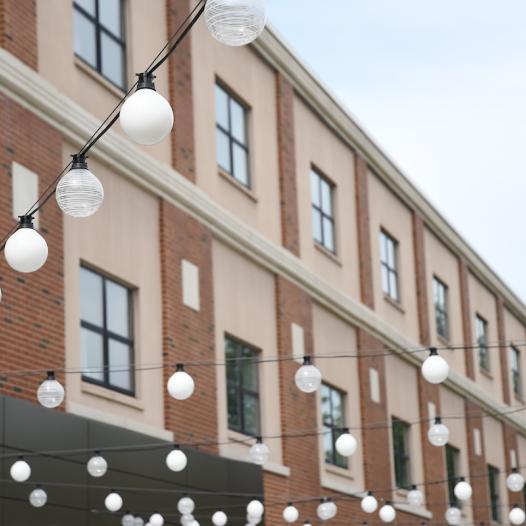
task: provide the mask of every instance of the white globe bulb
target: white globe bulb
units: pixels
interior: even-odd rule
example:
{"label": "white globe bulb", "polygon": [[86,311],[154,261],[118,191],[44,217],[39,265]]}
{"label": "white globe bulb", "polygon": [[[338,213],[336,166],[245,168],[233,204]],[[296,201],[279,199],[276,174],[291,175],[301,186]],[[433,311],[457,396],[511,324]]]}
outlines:
{"label": "white globe bulb", "polygon": [[105,499],[105,507],[111,512],[115,512],[121,509],[123,504],[123,500],[121,496],[113,491],[107,495]]}
{"label": "white globe bulb", "polygon": [[421,506],[423,504],[424,496],[422,492],[415,486],[413,486],[411,490],[408,492],[407,497],[407,501],[409,505],[417,507]]}
{"label": "white globe bulb", "polygon": [[265,0],[207,0],[204,16],[206,24],[213,37],[221,43],[231,46],[240,46],[248,44],[257,38],[262,32],[266,23],[266,11]]}
{"label": "white globe bulb", "polygon": [[525,481],[522,475],[514,468],[511,474],[507,477],[506,482],[508,489],[512,492],[518,492],[522,491],[523,487],[524,487]]}
{"label": "white globe bulb", "polygon": [[444,446],[448,443],[449,437],[449,429],[445,425],[441,423],[441,418],[437,417],[434,424],[429,428],[428,433],[428,438],[430,443],[435,446],[440,447]]}
{"label": "white globe bulb", "polygon": [[361,499],[361,506],[362,510],[366,513],[374,513],[378,507],[378,503],[377,499],[373,496],[371,492],[369,492],[368,495]]}
{"label": "white globe bulb", "polygon": [[335,444],[336,449],[339,454],[345,457],[349,457],[356,451],[357,447],[357,441],[354,436],[350,434],[348,429],[345,429],[343,434],[338,437]]}
{"label": "white globe bulb", "polygon": [[309,521],[305,521],[303,526],[312,526],[312,525]]}
{"label": "white globe bulb", "polygon": [[290,502],[284,510],[282,515],[285,522],[289,523],[293,523],[297,521],[299,517],[299,512],[297,508],[291,503]]}
{"label": "white globe bulb", "polygon": [[163,526],[164,524],[164,519],[162,515],[158,513],[153,513],[155,514],[152,514],[149,520],[150,525],[153,526]]}
{"label": "white globe bulb", "polygon": [[455,506],[451,506],[446,510],[445,515],[445,519],[447,523],[451,526],[456,526],[460,523],[461,519],[461,512],[459,508]]}
{"label": "white globe bulb", "polygon": [[31,218],[23,218],[21,221],[21,227],[9,237],[6,243],[4,251],[6,260],[10,267],[19,272],[26,273],[34,272],[40,269],[46,262],[48,255],[48,247],[46,241],[37,231],[33,229]]}
{"label": "white globe bulb", "polygon": [[337,505],[331,500],[329,500],[330,518],[330,519],[334,518],[337,514]]}
{"label": "white globe bulb", "polygon": [[122,517],[121,521],[121,525],[124,526],[135,526],[135,517],[132,515],[128,513],[127,513]]}
{"label": "white globe bulb", "polygon": [[195,504],[193,500],[189,497],[187,496],[183,496],[178,502],[177,507],[178,511],[183,515],[189,515],[193,512],[195,508]]}
{"label": "white globe bulb", "polygon": [[19,482],[24,482],[28,480],[31,474],[31,469],[28,463],[21,458],[13,463],[10,469],[10,474],[14,481]]}
{"label": "white globe bulb", "polygon": [[331,504],[327,499],[323,499],[317,508],[317,515],[320,520],[325,521],[329,520],[332,516],[332,511]]}
{"label": "white globe bulb", "polygon": [[470,499],[472,495],[472,489],[471,485],[467,482],[462,479],[454,486],[454,493],[457,498],[462,501],[465,501]]}
{"label": "white globe bulb", "polygon": [[248,524],[252,526],[257,526],[262,520],[262,516],[255,516],[248,514],[247,513],[246,519]]}
{"label": "white globe bulb", "polygon": [[169,469],[175,472],[179,472],[185,469],[187,465],[187,457],[184,452],[182,452],[177,446],[166,456],[166,464]]}
{"label": "white globe bulb", "polygon": [[134,526],[144,526],[144,520],[140,517],[135,517],[135,519]]}
{"label": "white globe bulb", "polygon": [[43,507],[47,502],[47,493],[41,488],[37,487],[30,493],[29,497],[29,501],[32,506],[38,508]]}
{"label": "white globe bulb", "polygon": [[60,180],[56,188],[56,200],[61,210],[66,214],[76,218],[83,218],[88,217],[95,213],[103,203],[104,197],[104,189],[98,178],[89,171],[84,156],[75,155],[73,160],[72,167]]}
{"label": "white globe bulb", "polygon": [[107,462],[100,454],[96,453],[93,457],[90,458],[87,464],[87,470],[90,475],[97,478],[104,476],[107,472],[108,466]]}
{"label": "white globe bulb", "polygon": [[200,526],[200,523],[196,520],[194,519],[191,524],[190,526]]}
{"label": "white globe bulb", "polygon": [[526,518],[525,512],[520,508],[517,506],[515,506],[510,510],[509,515],[509,519],[511,523],[512,524],[516,526],[522,525],[525,522]]}
{"label": "white globe bulb", "polygon": [[194,393],[195,385],[193,378],[184,370],[182,365],[178,363],[176,372],[169,378],[167,385],[168,392],[174,399],[181,400],[186,400]]}
{"label": "white globe bulb", "polygon": [[447,379],[449,371],[449,366],[446,360],[438,355],[437,349],[431,349],[429,357],[424,361],[421,368],[424,378],[429,382],[435,384],[441,383]]}
{"label": "white globe bulb", "polygon": [[300,390],[306,393],[313,393],[320,387],[322,379],[321,372],[313,365],[312,365],[309,357],[305,357],[303,364],[296,372],[295,377],[295,384]]}
{"label": "white globe bulb", "polygon": [[260,517],[263,515],[264,511],[264,507],[262,503],[258,500],[253,499],[255,500],[250,501],[248,505],[247,506],[247,514],[253,517]]}
{"label": "white globe bulb", "polygon": [[388,523],[394,521],[394,520],[396,516],[396,512],[394,508],[390,503],[387,503],[379,509],[379,516],[382,522],[384,522]]}
{"label": "white globe bulb", "polygon": [[144,145],[152,145],[161,142],[170,132],[173,126],[174,118],[173,112],[171,107],[167,100],[156,91],[153,81],[153,77],[141,73],[139,80],[137,91],[127,99],[122,106],[120,113],[120,123],[127,136],[135,142]]}
{"label": "white globe bulb", "polygon": [[260,465],[264,465],[268,460],[270,453],[270,451],[267,445],[263,443],[261,437],[258,437],[256,443],[250,448],[249,453],[249,457],[251,461],[255,464]]}
{"label": "white globe bulb", "polygon": [[185,514],[181,516],[180,522],[182,526],[191,526],[194,520],[194,516],[191,514]]}
{"label": "white globe bulb", "polygon": [[65,393],[63,386],[55,379],[54,373],[50,371],[46,380],[41,383],[37,391],[37,399],[41,405],[47,408],[56,408],[63,402]]}
{"label": "white globe bulb", "polygon": [[212,519],[212,521],[214,525],[215,526],[225,526],[227,522],[227,518],[226,514],[222,511],[217,511],[213,514]]}

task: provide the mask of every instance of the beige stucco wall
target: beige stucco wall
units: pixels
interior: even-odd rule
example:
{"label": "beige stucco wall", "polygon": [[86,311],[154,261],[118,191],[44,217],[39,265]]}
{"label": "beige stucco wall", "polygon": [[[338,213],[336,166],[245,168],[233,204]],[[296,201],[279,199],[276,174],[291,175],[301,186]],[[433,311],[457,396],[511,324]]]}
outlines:
{"label": "beige stucco wall", "polygon": [[[357,360],[351,358],[337,359],[322,359],[321,355],[354,354],[356,350],[356,334],[355,329],[322,307],[314,303],[313,310],[313,332],[315,355],[319,357],[316,361],[316,365],[321,371],[324,382],[346,393],[345,406],[345,422],[358,442],[358,449],[348,460],[348,469],[339,468],[325,463],[322,436],[319,441],[319,455],[321,470],[321,481],[323,486],[332,489],[349,493],[364,490],[363,459],[363,444],[360,430],[352,430],[353,427],[359,427],[361,420]],[[317,395],[318,419],[318,428],[322,429],[321,396],[318,390]]]}
{"label": "beige stucco wall", "polygon": [[[337,137],[299,98],[295,98],[294,106],[297,188],[300,234],[300,245],[301,257],[309,267],[338,289],[355,299],[359,299],[359,278],[354,181],[354,160],[352,152]],[[313,165],[335,184],[333,203],[334,210],[336,258],[316,245],[313,238],[310,178],[310,172]]]}
{"label": "beige stucco wall", "polygon": [[[372,253],[375,309],[381,317],[398,329],[398,331],[414,341],[419,341],[418,316],[416,297],[415,264],[414,259],[412,213],[374,174],[369,173],[369,190],[370,226]],[[382,288],[381,277],[380,238],[380,232],[383,227],[398,243],[398,262],[400,297],[400,306],[385,296]]]}
{"label": "beige stucco wall", "polygon": [[521,357],[522,394],[522,398],[514,394],[511,373],[511,369],[509,361],[509,353],[507,356],[507,363],[509,378],[510,401],[512,405],[519,406],[524,405],[524,398],[526,394],[526,358],[523,345],[526,340],[526,328],[521,323],[509,310],[505,309],[504,312],[504,322],[506,338],[507,342],[517,345],[517,349],[520,351]]}
{"label": "beige stucco wall", "polygon": [[[276,312],[275,307],[274,278],[272,274],[255,265],[243,257],[215,240],[213,244],[213,262],[216,350],[216,359],[220,362],[224,360],[224,337],[226,333],[260,350],[262,359],[277,356]],[[259,364],[261,427],[262,435],[280,435],[279,373],[277,361]],[[246,437],[228,429],[226,383],[225,368],[219,368],[217,378],[218,419],[219,425],[218,434],[220,443],[228,440]],[[233,443],[220,446],[220,451],[222,455],[243,460],[248,460],[248,450],[251,444],[238,444]],[[270,462],[277,465],[282,464],[281,444],[279,439],[264,440],[270,448]]]}
{"label": "beige stucco wall", "polygon": [[[80,263],[84,262],[106,274],[136,289],[134,296],[134,323],[135,355],[137,364],[162,364],[162,328],[160,268],[158,199],[124,179],[111,173],[109,169],[94,160],[90,168],[101,181],[105,190],[105,199],[103,205],[95,215],[81,220],[64,215],[65,340],[66,344],[66,367],[76,369],[81,366],[80,343],[80,324],[79,273]],[[82,381],[79,374],[66,375],[67,407],[69,411],[104,420],[126,427],[164,436],[164,386],[162,369],[136,372],[136,397],[132,398]],[[64,160],[69,156],[70,146],[64,145]],[[141,262],[137,264],[137,251],[140,250]]]}
{"label": "beige stucco wall", "polygon": [[[280,203],[278,160],[277,120],[275,73],[248,47],[234,48],[219,44],[210,35],[203,22],[194,27],[192,37],[193,88],[197,184],[213,197],[217,202],[277,244],[281,244]],[[247,191],[230,176],[219,175],[216,153],[215,84],[217,77],[239,98],[249,106],[248,123],[251,190]]]}
{"label": "beige stucco wall", "polygon": [[[509,455],[509,451],[505,449],[502,428],[502,424],[497,420],[491,417],[487,416],[483,420],[484,451],[486,463],[494,466],[498,468],[502,474],[506,474],[506,455]],[[506,476],[501,474],[498,478],[499,495],[501,507],[501,518],[502,522],[507,522],[506,517],[508,506],[508,493],[506,485]]]}
{"label": "beige stucco wall", "polygon": [[[72,99],[93,115],[103,120],[114,107],[124,94],[91,68],[75,57],[74,42],[74,16],[72,1],[56,0],[37,1],[38,67],[39,73],[58,88],[64,94]],[[128,82],[130,86],[136,81],[135,73],[143,72],[167,41],[166,0],[127,0],[125,4],[127,69]],[[146,151],[160,161],[170,164],[171,160],[170,138],[168,137],[159,145],[143,147]],[[159,92],[168,99],[168,70],[166,64],[156,71],[156,87]],[[123,133],[118,122],[112,129]]]}
{"label": "beige stucco wall", "polygon": [[[426,227],[424,238],[426,265],[426,281],[428,297],[428,306],[432,346],[440,348],[449,345],[463,345],[462,315],[461,308],[458,258]],[[434,275],[448,286],[448,297],[447,302],[449,326],[449,340],[445,340],[437,334],[433,293],[433,283]],[[444,349],[440,352],[454,370],[462,374],[465,372],[465,358],[463,349]]]}
{"label": "beige stucco wall", "polygon": [[486,391],[490,393],[498,400],[502,400],[501,364],[500,365],[499,349],[495,345],[498,341],[496,310],[496,303],[494,295],[487,289],[470,273],[468,279],[469,295],[470,299],[472,330],[474,346],[476,343],[476,315],[478,314],[484,318],[487,322],[488,334],[488,344],[494,346],[489,348],[490,374],[480,370],[479,364],[478,349],[468,350],[464,352],[473,352],[475,375],[476,380]]}

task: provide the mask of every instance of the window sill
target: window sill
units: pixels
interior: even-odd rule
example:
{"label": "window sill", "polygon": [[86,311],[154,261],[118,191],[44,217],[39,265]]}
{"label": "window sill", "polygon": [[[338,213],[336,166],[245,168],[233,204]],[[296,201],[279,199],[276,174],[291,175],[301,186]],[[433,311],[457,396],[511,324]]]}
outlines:
{"label": "window sill", "polygon": [[388,294],[384,293],[384,300],[393,307],[403,314],[405,314],[405,310],[401,304],[397,301],[390,297]]}
{"label": "window sill", "polygon": [[231,175],[218,167],[218,172],[219,176],[231,184],[235,188],[241,192],[249,198],[256,203],[258,202],[258,198],[252,189],[245,186],[239,182]]}
{"label": "window sill", "polygon": [[80,58],[78,56],[74,56],[74,62],[75,66],[92,78],[98,83],[113,94],[117,99],[121,99],[125,95],[125,91],[121,90],[109,81],[107,80],[94,69]]}
{"label": "window sill", "polygon": [[82,381],[81,390],[84,393],[101,398],[123,405],[142,411],[144,411],[144,403],[136,398],[122,394],[88,382]]}
{"label": "window sill", "polygon": [[331,260],[336,264],[341,267],[344,265],[342,263],[338,256],[329,250],[327,249],[322,245],[315,241],[314,240],[314,245],[316,249]]}
{"label": "window sill", "polygon": [[394,505],[395,509],[420,517],[428,519],[432,519],[433,515],[431,511],[427,509],[423,506],[419,507],[415,507],[408,504],[402,503],[395,503]]}

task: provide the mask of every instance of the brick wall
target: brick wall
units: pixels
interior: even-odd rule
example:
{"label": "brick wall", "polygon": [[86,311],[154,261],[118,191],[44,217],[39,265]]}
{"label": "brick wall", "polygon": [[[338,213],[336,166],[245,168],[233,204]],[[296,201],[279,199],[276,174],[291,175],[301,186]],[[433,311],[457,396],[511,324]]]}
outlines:
{"label": "brick wall", "polygon": [[496,298],[497,330],[499,345],[499,354],[501,375],[502,391],[503,399],[504,403],[510,405],[511,402],[510,397],[510,369],[508,359],[508,350],[504,316],[504,304],[502,298],[498,297]]}
{"label": "brick wall", "polygon": [[[469,271],[465,260],[459,257],[459,275],[460,293],[462,317],[463,340],[463,344],[470,348],[473,344],[472,321],[470,300],[468,279],[469,275]],[[467,349],[464,351],[465,361],[465,373],[467,377],[474,380],[475,378],[475,372],[474,353],[473,349]]]}
{"label": "brick wall", "polygon": [[[49,254],[46,264],[39,271],[29,274],[17,273],[8,266],[2,253],[0,257],[0,286],[3,292],[3,298],[0,304],[1,322],[1,340],[0,369],[59,369],[64,367],[64,300],[63,277],[63,232],[62,213],[52,200],[40,213],[40,231],[47,241]],[[0,114],[2,118],[0,129],[0,231],[4,236],[13,226],[11,173],[12,161],[17,162],[39,175],[39,192],[43,191],[56,177],[62,169],[62,139],[59,133],[34,115],[4,95],[0,93]],[[9,377],[0,379],[0,393],[36,401],[35,391],[46,375],[39,376]],[[61,375],[57,375],[59,380],[63,382]]]}
{"label": "brick wall", "polygon": [[36,0],[0,0],[0,47],[4,48],[33,69],[37,69],[37,35],[36,12]]}

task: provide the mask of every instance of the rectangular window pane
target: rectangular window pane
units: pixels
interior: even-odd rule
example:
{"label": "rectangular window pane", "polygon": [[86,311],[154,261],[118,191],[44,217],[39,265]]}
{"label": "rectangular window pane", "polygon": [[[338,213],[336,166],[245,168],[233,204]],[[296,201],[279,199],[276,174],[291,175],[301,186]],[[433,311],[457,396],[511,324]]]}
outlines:
{"label": "rectangular window pane", "polygon": [[75,10],[74,15],[75,52],[79,56],[85,61],[95,68],[97,67],[96,50],[96,35],[95,26],[91,21],[78,11]]}
{"label": "rectangular window pane", "polygon": [[323,383],[321,393],[321,409],[323,422],[332,425],[331,403],[330,396],[330,391],[329,387],[324,384]]}
{"label": "rectangular window pane", "polygon": [[245,109],[238,103],[235,100],[231,99],[231,126],[232,136],[238,141],[242,144],[246,146],[245,114]]}
{"label": "rectangular window pane", "polygon": [[389,274],[388,270],[386,266],[382,264],[381,269],[381,271],[382,291],[387,294],[389,293]]}
{"label": "rectangular window pane", "polygon": [[108,343],[109,361],[109,381],[110,385],[126,390],[132,390],[133,388],[132,382],[131,359],[131,351],[129,345],[117,341],[110,338]]}
{"label": "rectangular window pane", "polygon": [[233,143],[233,174],[236,180],[242,183],[243,185],[248,186],[248,160],[247,153],[242,147],[235,143]]}
{"label": "rectangular window pane", "polygon": [[99,327],[103,327],[103,305],[102,278],[95,273],[87,269],[81,267],[80,272],[80,314],[81,320],[88,322]]}
{"label": "rectangular window pane", "polygon": [[320,179],[317,173],[312,170],[310,174],[311,190],[311,194],[312,204],[316,205],[316,207],[321,208],[320,185]]}
{"label": "rectangular window pane", "polygon": [[253,355],[254,360],[247,360],[245,356],[240,365],[241,369],[242,384],[243,388],[248,389],[254,391],[258,391],[258,364],[254,361],[256,357]]}
{"label": "rectangular window pane", "polygon": [[81,350],[82,376],[102,382],[104,379],[104,371],[103,340],[101,335],[87,329],[81,327]]}
{"label": "rectangular window pane", "polygon": [[119,87],[124,87],[123,62],[123,51],[121,46],[110,37],[103,32],[101,34],[101,73]]}
{"label": "rectangular window pane", "polygon": [[380,232],[380,252],[381,262],[383,263],[387,263],[387,249],[386,245],[387,241],[386,235],[382,232]]}
{"label": "rectangular window pane", "polygon": [[91,15],[95,17],[95,0],[75,0],[75,4],[81,7],[82,8]]}
{"label": "rectangular window pane", "polygon": [[312,212],[313,234],[314,240],[320,243],[322,242],[322,234],[321,215],[319,211],[313,207]]}
{"label": "rectangular window pane", "polygon": [[323,243],[326,248],[334,253],[334,238],[333,225],[331,220],[325,217],[323,219]]}
{"label": "rectangular window pane", "polygon": [[392,269],[396,269],[396,244],[392,239],[388,238],[387,247],[387,262],[390,268]]}
{"label": "rectangular window pane", "polygon": [[108,330],[124,337],[130,337],[130,315],[129,294],[128,289],[114,282],[106,280],[106,299],[107,303],[106,307],[107,325]]}
{"label": "rectangular window pane", "polygon": [[238,386],[229,382],[227,386],[227,394],[228,416],[228,424],[230,429],[241,430],[241,410],[239,405]]}
{"label": "rectangular window pane", "polygon": [[325,455],[325,462],[332,464],[334,456],[334,445],[332,433],[332,429],[329,427],[324,427],[323,430],[324,434],[323,435],[323,444]]}
{"label": "rectangular window pane", "polygon": [[114,35],[118,37],[122,37],[121,30],[121,0],[103,0],[99,2],[99,14],[100,22]]}
{"label": "rectangular window pane", "polygon": [[321,184],[321,208],[325,215],[332,217],[332,199],[331,195],[332,189],[328,182],[322,179]]}
{"label": "rectangular window pane", "polygon": [[259,434],[259,398],[250,394],[244,393],[243,398],[243,432],[247,434],[254,435]]}
{"label": "rectangular window pane", "polygon": [[216,131],[216,138],[217,160],[219,166],[223,169],[229,173],[232,173],[232,169],[230,155],[230,146],[228,137],[225,133],[218,129]]}
{"label": "rectangular window pane", "polygon": [[394,272],[390,272],[389,275],[389,293],[390,297],[396,300],[398,300],[398,285],[397,276]]}
{"label": "rectangular window pane", "polygon": [[229,125],[228,106],[228,98],[227,93],[217,85],[215,87],[215,95],[216,117],[216,123],[220,125],[224,130],[228,131],[230,127]]}

